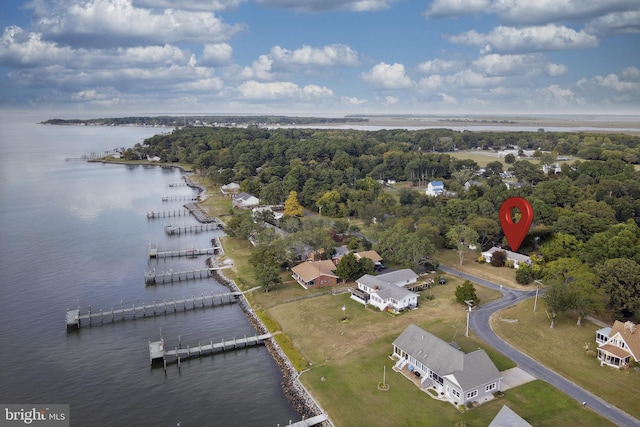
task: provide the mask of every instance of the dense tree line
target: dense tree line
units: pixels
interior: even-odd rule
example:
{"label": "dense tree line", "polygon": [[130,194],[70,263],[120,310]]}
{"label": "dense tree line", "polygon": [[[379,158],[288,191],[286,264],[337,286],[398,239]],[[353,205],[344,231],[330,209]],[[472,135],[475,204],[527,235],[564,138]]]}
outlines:
{"label": "dense tree line", "polygon": [[[358,218],[375,231],[368,237],[388,262],[414,268],[427,264],[436,265],[434,251],[446,247],[459,250],[461,263],[467,247],[474,244],[486,249],[494,245],[508,247],[498,221],[498,208],[510,196],[527,197],[535,213],[534,223],[519,252],[533,255],[534,264],[524,269],[518,279],[525,283],[540,279],[550,287],[547,300],[552,312],[575,311],[580,317],[601,309],[602,301],[620,317],[631,314],[640,308],[640,176],[634,166],[640,158],[640,138],[630,135],[544,132],[461,132],[443,129],[417,131],[397,130],[368,131],[319,129],[200,128],[183,128],[168,135],[154,136],[135,148],[142,154],[159,155],[164,161],[190,163],[220,184],[238,181],[242,190],[255,194],[266,204],[283,204],[293,193],[302,207],[330,218]],[[305,218],[286,216],[280,227],[289,233],[286,238],[266,235],[246,221],[244,234],[253,234],[259,248],[279,239],[287,239],[288,244],[267,250],[262,247],[264,258],[255,265],[269,264],[264,259],[284,264],[292,259],[293,249],[325,248],[328,253],[336,243],[326,239],[326,233],[316,233]],[[489,163],[482,172],[474,161],[456,156],[456,150],[496,150],[502,148],[536,151],[533,160],[516,156],[506,165],[497,160]],[[430,197],[410,186],[394,191],[384,187],[381,181],[391,179],[424,186],[431,180],[443,180],[450,194],[436,198]],[[553,164],[558,156],[572,156],[579,159],[562,165],[560,173],[544,172],[543,166]],[[519,185],[505,185],[504,170],[512,173]],[[272,272],[262,271],[265,277],[271,281]],[[472,180],[474,185],[466,188],[464,184]]]}

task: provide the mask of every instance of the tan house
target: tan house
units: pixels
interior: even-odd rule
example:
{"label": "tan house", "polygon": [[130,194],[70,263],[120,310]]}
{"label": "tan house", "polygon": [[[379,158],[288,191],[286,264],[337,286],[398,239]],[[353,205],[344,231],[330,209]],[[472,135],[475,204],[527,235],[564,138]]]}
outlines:
{"label": "tan house", "polygon": [[337,285],[339,277],[333,272],[336,268],[335,264],[329,260],[324,260],[320,261],[306,261],[292,268],[292,277],[305,289]]}
{"label": "tan house", "polygon": [[367,258],[371,259],[374,263],[374,265],[379,264],[382,260],[383,259],[377,252],[373,250],[368,250],[370,251],[363,251],[355,253],[356,258],[359,259],[363,258]]}
{"label": "tan house", "polygon": [[637,330],[637,325],[630,321],[624,322],[616,321],[611,328],[605,328],[601,329],[596,332],[596,342],[599,344],[597,356],[602,365],[611,366],[617,368],[628,368],[632,358],[636,363],[640,361],[640,331]]}

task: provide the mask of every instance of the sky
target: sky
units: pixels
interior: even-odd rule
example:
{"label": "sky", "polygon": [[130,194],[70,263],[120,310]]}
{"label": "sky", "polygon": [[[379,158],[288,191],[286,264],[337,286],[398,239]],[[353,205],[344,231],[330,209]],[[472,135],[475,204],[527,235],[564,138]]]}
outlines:
{"label": "sky", "polygon": [[0,6],[0,110],[52,110],[72,113],[167,114],[171,113],[328,115],[369,114],[640,114],[640,0],[173,0],[4,0]]}

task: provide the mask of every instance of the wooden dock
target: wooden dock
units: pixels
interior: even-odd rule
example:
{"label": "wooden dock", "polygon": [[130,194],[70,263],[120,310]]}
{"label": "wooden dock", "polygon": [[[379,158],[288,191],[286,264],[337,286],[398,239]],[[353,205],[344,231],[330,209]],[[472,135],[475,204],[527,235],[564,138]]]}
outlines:
{"label": "wooden dock", "polygon": [[169,235],[177,235],[191,233],[199,233],[208,231],[219,230],[223,228],[223,225],[220,223],[207,223],[203,224],[198,224],[181,226],[173,225],[173,224],[165,226],[165,232]]}
{"label": "wooden dock", "polygon": [[124,307],[122,301],[119,309],[112,308],[106,311],[93,312],[90,305],[87,314],[81,314],[79,310],[67,310],[66,315],[66,324],[67,328],[80,328],[83,321],[87,321],[90,326],[94,321],[100,324],[124,320],[131,320],[162,315],[173,312],[193,310],[200,308],[212,307],[230,304],[237,302],[236,297],[240,296],[241,292],[230,292],[228,293],[212,294],[206,296],[203,294],[199,297],[175,299],[169,301],[155,302],[138,306],[134,304],[130,307]]}
{"label": "wooden dock", "polygon": [[149,246],[149,258],[153,259],[177,257],[192,257],[194,258],[203,255],[218,255],[221,251],[221,247],[201,248],[193,248],[177,250],[169,251],[160,251],[156,248]]}
{"label": "wooden dock", "polygon": [[147,211],[147,218],[150,219],[163,218],[178,217],[189,216],[189,211],[182,209],[178,210],[168,211]]}
{"label": "wooden dock", "polygon": [[169,183],[169,186],[170,188],[183,187],[187,186],[187,183],[183,182],[178,182],[174,183]]}
{"label": "wooden dock", "polygon": [[144,277],[146,285],[154,285],[160,283],[201,279],[210,277],[213,271],[226,268],[230,268],[230,266],[217,266],[206,268],[174,271],[172,270],[157,273],[154,269],[149,271],[145,271]]}
{"label": "wooden dock", "polygon": [[219,343],[212,340],[208,343],[203,345],[199,343],[198,346],[193,347],[187,346],[187,348],[176,347],[172,350],[166,350],[164,340],[153,342],[149,341],[149,353],[150,363],[152,364],[156,361],[162,361],[164,368],[167,364],[176,363],[180,366],[181,361],[185,359],[210,355],[219,352],[229,351],[240,348],[244,348],[260,344],[264,342],[264,340],[272,338],[272,333],[262,334],[263,335],[245,336],[242,338],[235,338],[225,341],[223,338]]}
{"label": "wooden dock", "polygon": [[173,196],[162,196],[162,200],[163,202],[174,201],[196,201],[198,200],[198,196],[190,195],[175,195]]}
{"label": "wooden dock", "polygon": [[326,414],[321,414],[316,416],[293,423],[290,421],[287,427],[309,427],[314,426],[318,424],[320,424],[329,419]]}

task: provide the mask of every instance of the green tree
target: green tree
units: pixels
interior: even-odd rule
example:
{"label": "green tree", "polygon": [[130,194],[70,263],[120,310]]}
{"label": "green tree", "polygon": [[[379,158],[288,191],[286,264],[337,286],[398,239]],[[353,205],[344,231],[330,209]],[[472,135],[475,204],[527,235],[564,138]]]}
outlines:
{"label": "green tree", "polygon": [[465,253],[468,249],[470,245],[477,245],[479,237],[477,232],[471,227],[463,225],[458,225],[450,228],[446,233],[446,237],[449,244],[456,247],[458,251],[460,265],[462,266],[464,261]]}
{"label": "green tree", "polygon": [[466,304],[467,301],[472,301],[474,306],[478,305],[480,301],[475,288],[470,280],[466,280],[463,284],[456,287],[455,292],[456,302],[462,304]]}
{"label": "green tree", "polygon": [[303,210],[298,200],[296,191],[291,191],[288,197],[285,202],[284,215],[289,216],[299,217],[303,216]]}
{"label": "green tree", "polygon": [[508,153],[510,154],[505,155],[504,161],[508,164],[512,164],[516,162],[516,158],[514,154]]}
{"label": "green tree", "polygon": [[544,290],[543,299],[550,314],[551,319],[550,328],[555,328],[555,320],[558,314],[569,310],[571,306],[571,297],[565,285],[561,283],[553,283]]}
{"label": "green tree", "polygon": [[361,270],[360,266],[359,261],[351,251],[341,257],[336,269],[336,273],[341,279],[350,281],[354,280],[361,276]]}
{"label": "green tree", "polygon": [[262,286],[264,291],[267,292],[275,286],[282,284],[282,280],[279,274],[279,269],[277,265],[259,264],[254,269],[255,278],[258,284]]}
{"label": "green tree", "polygon": [[521,264],[516,271],[515,277],[517,283],[525,285],[530,284],[533,279],[533,273],[532,268],[527,264]]}
{"label": "green tree", "polygon": [[615,311],[618,318],[622,317],[626,314],[633,313],[640,308],[640,265],[633,260],[621,258],[614,258],[606,261],[596,269],[600,280],[600,287],[609,295],[609,307]]}

